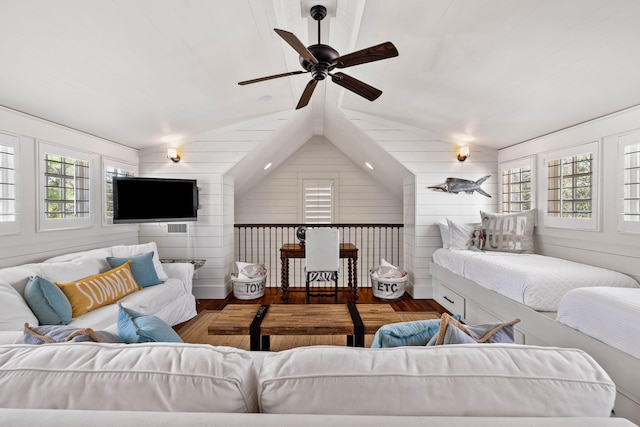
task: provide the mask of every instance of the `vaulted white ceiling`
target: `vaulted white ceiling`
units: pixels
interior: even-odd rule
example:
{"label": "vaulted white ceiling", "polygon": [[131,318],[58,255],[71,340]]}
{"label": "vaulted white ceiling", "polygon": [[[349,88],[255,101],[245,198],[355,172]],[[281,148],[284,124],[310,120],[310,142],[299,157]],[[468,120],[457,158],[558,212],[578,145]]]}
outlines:
{"label": "vaulted white ceiling", "polygon": [[[639,0],[216,0],[124,0],[102,1],[70,0],[3,0],[0,4],[0,105],[18,110],[136,148],[164,145],[172,138],[188,140],[191,136],[290,110],[289,123],[306,128],[309,134],[324,134],[327,128],[342,127],[329,121],[346,119],[339,111],[345,109],[420,129],[432,137],[453,143],[464,142],[502,148],[640,103]],[[292,32],[307,45],[317,43],[316,22],[308,18],[311,5],[326,4],[330,14],[322,23],[323,40],[343,54],[390,40],[398,49],[399,57],[348,68],[342,71],[383,91],[381,98],[372,103],[328,81],[320,82],[306,111],[293,111],[309,76],[297,75],[239,87],[238,81],[300,69],[297,53],[272,30],[278,27]]]}

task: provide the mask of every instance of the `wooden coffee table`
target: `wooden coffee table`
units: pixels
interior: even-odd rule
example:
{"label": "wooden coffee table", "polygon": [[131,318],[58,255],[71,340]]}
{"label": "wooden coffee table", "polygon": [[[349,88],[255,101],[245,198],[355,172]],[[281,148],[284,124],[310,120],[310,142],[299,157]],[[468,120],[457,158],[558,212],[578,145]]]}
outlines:
{"label": "wooden coffee table", "polygon": [[[250,335],[250,349],[254,351],[261,350],[268,351],[270,347],[270,335],[347,335],[347,345],[364,347],[364,334],[373,334],[383,325],[402,321],[389,304],[306,304],[302,305],[276,304],[266,306],[242,304],[231,304],[226,306],[208,327],[208,334],[213,335]],[[266,311],[260,316],[256,316],[261,307]]]}

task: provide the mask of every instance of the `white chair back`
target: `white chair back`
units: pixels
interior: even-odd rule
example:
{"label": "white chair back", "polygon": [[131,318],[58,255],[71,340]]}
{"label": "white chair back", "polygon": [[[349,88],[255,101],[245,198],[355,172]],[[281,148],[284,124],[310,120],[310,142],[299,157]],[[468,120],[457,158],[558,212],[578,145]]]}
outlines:
{"label": "white chair back", "polygon": [[328,228],[311,228],[306,230],[305,245],[306,271],[339,271],[339,230]]}

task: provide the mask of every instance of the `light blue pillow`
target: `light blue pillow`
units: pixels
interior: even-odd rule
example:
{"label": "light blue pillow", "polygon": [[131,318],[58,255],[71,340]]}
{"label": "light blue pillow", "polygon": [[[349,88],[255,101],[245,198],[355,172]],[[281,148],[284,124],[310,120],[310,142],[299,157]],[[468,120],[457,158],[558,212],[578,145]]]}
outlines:
{"label": "light blue pillow", "polygon": [[371,348],[380,348],[406,346],[425,346],[432,336],[436,335],[439,329],[440,323],[440,319],[432,319],[430,320],[424,320],[403,322],[385,325],[378,329],[374,336],[373,342]]}
{"label": "light blue pillow", "polygon": [[119,309],[117,322],[118,326],[118,333],[121,339],[126,343],[161,342],[183,342],[179,335],[173,329],[170,325],[155,316],[143,315],[133,310],[124,307],[118,302]]}
{"label": "light blue pillow", "polygon": [[72,320],[72,308],[70,302],[60,288],[48,280],[38,276],[34,276],[28,282],[24,290],[24,298],[32,311],[38,319],[40,325],[66,325]]}
{"label": "light blue pillow", "polygon": [[135,280],[142,287],[146,287],[156,285],[162,283],[159,278],[155,269],[152,258],[153,259],[154,251],[135,256],[131,257],[107,257],[106,259],[111,268],[115,268],[120,266],[129,260],[132,260],[130,267]]}

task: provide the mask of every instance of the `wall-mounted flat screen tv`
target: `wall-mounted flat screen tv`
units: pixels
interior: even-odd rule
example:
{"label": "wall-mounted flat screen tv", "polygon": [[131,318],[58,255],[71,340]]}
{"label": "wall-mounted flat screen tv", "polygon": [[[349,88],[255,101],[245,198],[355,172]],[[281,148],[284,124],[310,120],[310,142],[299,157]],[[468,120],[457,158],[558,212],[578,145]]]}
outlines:
{"label": "wall-mounted flat screen tv", "polygon": [[113,224],[156,222],[174,222],[197,221],[198,199],[197,180],[185,179],[151,178],[139,177],[116,177],[113,181]]}

